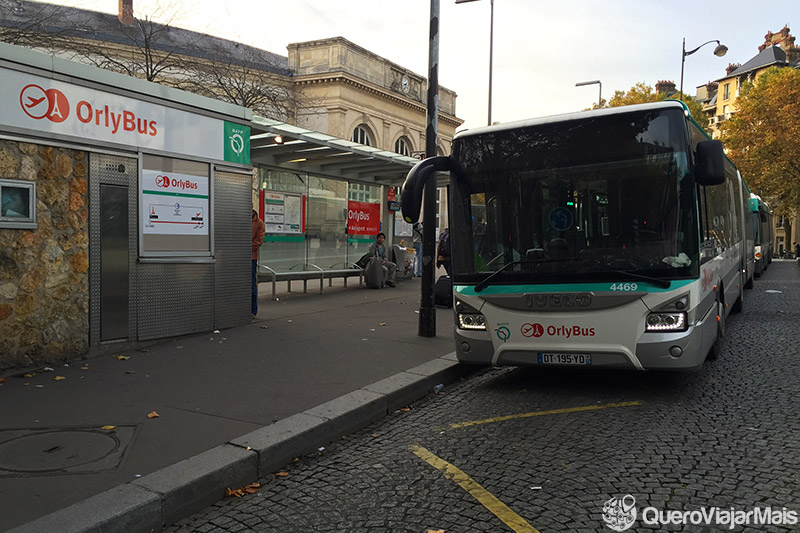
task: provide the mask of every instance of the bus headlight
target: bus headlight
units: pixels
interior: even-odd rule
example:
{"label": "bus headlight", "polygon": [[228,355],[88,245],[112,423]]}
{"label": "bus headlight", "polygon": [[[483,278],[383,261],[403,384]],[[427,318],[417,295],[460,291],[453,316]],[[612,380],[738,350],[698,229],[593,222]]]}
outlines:
{"label": "bus headlight", "polygon": [[646,331],[682,331],[686,329],[686,313],[676,313],[652,313],[647,316],[646,321]]}
{"label": "bus headlight", "polygon": [[459,313],[458,318],[459,328],[466,330],[486,330],[486,326],[485,317],[479,313]]}

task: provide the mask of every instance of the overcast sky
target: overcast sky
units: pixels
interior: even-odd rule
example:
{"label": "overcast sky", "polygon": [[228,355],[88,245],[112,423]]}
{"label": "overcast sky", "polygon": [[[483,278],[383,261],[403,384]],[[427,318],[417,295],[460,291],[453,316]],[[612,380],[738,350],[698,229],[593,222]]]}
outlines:
{"label": "overcast sky", "polygon": [[[626,90],[640,81],[652,86],[661,79],[680,83],[682,38],[688,51],[709,40],[718,39],[730,49],[725,57],[713,56],[714,42],[685,59],[684,92],[695,95],[695,87],[723,76],[728,63],[743,63],[756,55],[767,31],[777,32],[798,19],[799,0],[729,0],[725,2],[701,0],[494,0],[493,122],[503,122],[586,109],[598,100],[599,85],[576,87],[576,82],[601,80],[603,98],[612,97],[614,90]],[[427,78],[430,0],[159,0],[161,6],[179,5],[183,15],[173,24],[239,41],[283,55],[289,43],[340,36]],[[464,128],[487,124],[489,52],[490,0],[482,0],[456,5],[454,0],[440,0],[440,84],[458,93],[456,115],[465,121]],[[93,10],[117,13],[118,0],[58,0],[54,2]],[[155,0],[133,0],[136,16],[154,13]]]}

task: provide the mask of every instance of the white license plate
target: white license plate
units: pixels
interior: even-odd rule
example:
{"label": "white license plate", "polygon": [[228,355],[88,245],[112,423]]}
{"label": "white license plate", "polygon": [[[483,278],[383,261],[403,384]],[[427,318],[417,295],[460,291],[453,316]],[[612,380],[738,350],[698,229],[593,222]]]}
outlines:
{"label": "white license plate", "polygon": [[591,365],[591,355],[589,354],[552,353],[538,353],[538,364],[557,365],[566,365],[589,366]]}

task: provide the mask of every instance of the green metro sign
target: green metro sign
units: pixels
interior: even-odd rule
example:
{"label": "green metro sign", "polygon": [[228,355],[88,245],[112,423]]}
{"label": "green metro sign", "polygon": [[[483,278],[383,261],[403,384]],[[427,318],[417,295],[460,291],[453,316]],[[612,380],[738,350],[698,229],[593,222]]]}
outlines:
{"label": "green metro sign", "polygon": [[223,138],[224,146],[224,161],[246,165],[250,165],[250,127],[237,124],[225,121],[224,126],[224,134]]}

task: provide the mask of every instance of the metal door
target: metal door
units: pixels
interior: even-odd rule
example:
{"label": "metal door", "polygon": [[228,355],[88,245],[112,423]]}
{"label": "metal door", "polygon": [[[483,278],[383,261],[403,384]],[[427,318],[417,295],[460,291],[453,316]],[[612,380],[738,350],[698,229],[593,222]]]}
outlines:
{"label": "metal door", "polygon": [[129,257],[128,228],[128,187],[114,185],[100,184],[100,301],[101,315],[100,325],[102,341],[128,338],[129,302]]}

